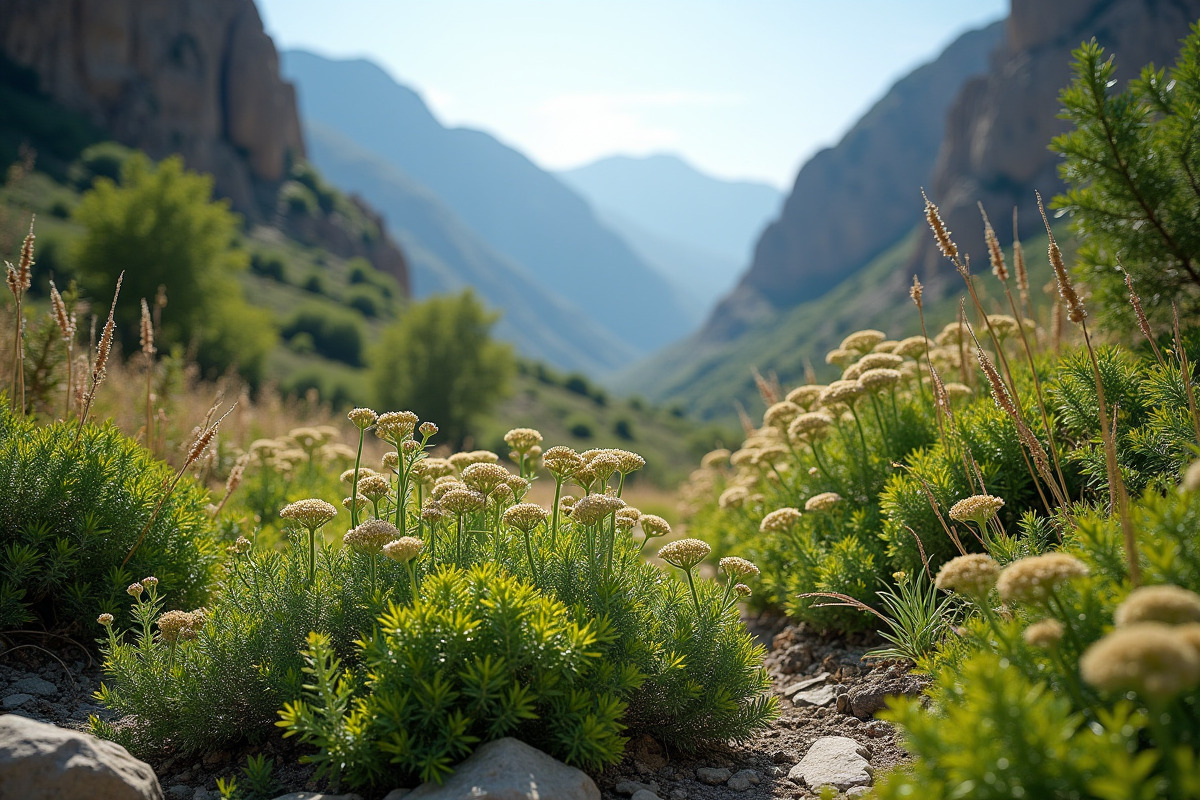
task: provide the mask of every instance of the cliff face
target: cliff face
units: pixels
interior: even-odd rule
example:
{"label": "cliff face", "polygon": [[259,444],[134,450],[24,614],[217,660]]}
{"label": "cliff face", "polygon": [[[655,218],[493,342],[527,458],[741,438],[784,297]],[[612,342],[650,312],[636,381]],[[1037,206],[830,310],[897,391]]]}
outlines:
{"label": "cliff face", "polygon": [[704,338],[717,340],[734,338],[764,312],[785,309],[821,296],[898,239],[920,220],[919,188],[929,182],[943,137],[945,113],[965,81],[987,69],[987,55],[1002,39],[1003,23],[963,35],[935,60],[901,79],[853,128],[838,145],[818,153],[802,167],[778,220],[769,226],[758,241],[751,266],[732,293],[718,306],[704,329]]}
{"label": "cliff face", "polygon": [[[1005,42],[994,55],[988,72],[964,86],[946,117],[945,136],[930,191],[961,250],[984,258],[982,226],[976,203],[982,201],[1003,241],[1013,207],[1018,207],[1023,237],[1044,230],[1033,199],[1036,188],[1048,199],[1064,188],[1057,174],[1058,155],[1047,149],[1052,138],[1067,129],[1066,121],[1058,119],[1058,92],[1072,80],[1070,51],[1094,36],[1117,61],[1120,82],[1136,77],[1142,66],[1152,61],[1160,66],[1172,63],[1190,24],[1200,18],[1200,0],[1012,0]],[[946,285],[952,269],[936,250],[931,237],[926,237],[910,266],[935,288]]]}

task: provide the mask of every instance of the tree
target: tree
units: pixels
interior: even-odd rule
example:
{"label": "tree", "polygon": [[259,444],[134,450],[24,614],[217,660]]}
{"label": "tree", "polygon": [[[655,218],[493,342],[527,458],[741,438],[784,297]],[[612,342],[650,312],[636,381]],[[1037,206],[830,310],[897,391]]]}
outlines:
{"label": "tree", "polygon": [[389,410],[411,410],[423,419],[436,422],[447,442],[459,446],[472,431],[474,423],[503,397],[516,364],[510,346],[490,340],[490,331],[499,315],[487,311],[470,290],[457,295],[435,297],[409,306],[398,321],[386,329],[372,353],[372,379],[380,407]]}
{"label": "tree", "polygon": [[266,354],[276,339],[267,313],[247,306],[235,275],[249,264],[246,253],[234,245],[240,221],[224,201],[212,201],[212,178],[185,170],[181,159],[173,156],[156,165],[140,152],[128,158],[122,166],[120,183],[101,176],[83,197],[73,216],[85,229],[73,253],[85,287],[94,298],[110,296],[119,273],[126,272],[115,319],[125,348],[130,350],[138,341],[141,298],[154,299],[160,285],[165,286],[169,305],[164,312],[158,338],[160,349],[176,344],[198,345],[197,357],[203,368],[220,371],[234,364],[250,379],[257,378]]}
{"label": "tree", "polygon": [[1200,309],[1200,23],[1185,40],[1175,66],[1169,71],[1149,65],[1124,91],[1114,91],[1116,62],[1093,40],[1074,51],[1074,82],[1059,94],[1064,108],[1061,116],[1073,123],[1074,129],[1054,139],[1051,147],[1065,157],[1059,171],[1069,188],[1054,204],[1070,212],[1081,241],[1078,269],[1093,293],[1093,304],[1110,323],[1128,321],[1131,312],[1122,269],[1128,272],[1151,317],[1169,318],[1172,300],[1179,303],[1181,317],[1195,319]]}

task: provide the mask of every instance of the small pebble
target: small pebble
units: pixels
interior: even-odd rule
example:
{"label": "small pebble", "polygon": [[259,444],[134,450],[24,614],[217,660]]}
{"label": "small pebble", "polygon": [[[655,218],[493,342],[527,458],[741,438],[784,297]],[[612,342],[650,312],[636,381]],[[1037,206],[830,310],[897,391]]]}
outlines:
{"label": "small pebble", "polygon": [[707,785],[717,785],[725,783],[731,776],[731,771],[726,768],[717,768],[701,767],[696,770],[696,778]]}
{"label": "small pebble", "polygon": [[633,794],[631,800],[662,800],[654,793],[645,789],[641,789]]}
{"label": "small pebble", "polygon": [[619,794],[627,796],[633,796],[639,791],[655,791],[657,787],[637,781],[625,780],[615,784],[614,790]]}

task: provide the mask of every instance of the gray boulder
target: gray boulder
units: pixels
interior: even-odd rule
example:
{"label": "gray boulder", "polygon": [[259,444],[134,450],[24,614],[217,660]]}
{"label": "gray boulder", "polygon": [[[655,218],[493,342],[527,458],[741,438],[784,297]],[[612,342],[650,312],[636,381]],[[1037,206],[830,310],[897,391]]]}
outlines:
{"label": "gray boulder", "polygon": [[829,736],[816,740],[802,760],[789,771],[788,778],[816,790],[825,785],[830,785],[843,792],[858,786],[870,786],[872,782],[872,771],[866,757],[868,750],[851,738],[839,736]]}
{"label": "gray boulder", "polygon": [[405,800],[542,800],[600,800],[601,796],[596,784],[582,771],[562,763],[541,751],[514,738],[506,737],[484,745],[456,767],[454,772],[442,786],[425,783],[406,796]]}
{"label": "gray boulder", "polygon": [[18,715],[0,715],[0,785],[3,796],[31,800],[57,800],[61,798],[87,798],[91,800],[162,800],[163,794],[153,770],[145,763],[132,757],[123,747],[87,734],[35,721]]}

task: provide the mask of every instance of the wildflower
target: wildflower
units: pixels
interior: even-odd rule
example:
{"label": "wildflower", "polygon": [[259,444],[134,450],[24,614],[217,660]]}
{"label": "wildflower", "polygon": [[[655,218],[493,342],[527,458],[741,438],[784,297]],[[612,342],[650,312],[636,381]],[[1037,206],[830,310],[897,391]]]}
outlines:
{"label": "wildflower", "polygon": [[711,451],[704,456],[701,460],[701,466],[705,468],[714,469],[728,463],[731,454],[729,450],[721,448]]}
{"label": "wildflower", "polygon": [[627,532],[633,528],[639,521],[642,515],[640,510],[631,506],[627,506],[618,510],[615,514],[614,518],[617,529]]}
{"label": "wildflower", "polygon": [[758,576],[760,572],[759,568],[753,563],[743,558],[733,556],[729,556],[720,559],[719,564],[719,568],[722,573],[733,578],[740,578],[748,575],[753,576]]}
{"label": "wildflower", "polygon": [[904,360],[901,356],[890,353],[883,353],[873,352],[861,357],[856,363],[864,372],[869,370],[881,368],[894,369],[900,366]]}
{"label": "wildflower", "polygon": [[899,383],[902,378],[901,373],[895,369],[887,368],[875,368],[865,371],[858,379],[865,389],[872,393]]}
{"label": "wildflower", "polygon": [[1171,625],[1200,622],[1200,595],[1178,586],[1170,585],[1136,587],[1117,608],[1114,620],[1117,627],[1124,627],[1132,624],[1146,622],[1156,622]]}
{"label": "wildflower", "polygon": [[441,458],[426,458],[417,462],[413,468],[413,474],[423,481],[431,483],[443,477],[451,476],[456,472],[453,466],[448,460]]}
{"label": "wildflower", "polygon": [[788,428],[788,437],[793,440],[804,440],[824,433],[834,422],[834,418],[824,411],[815,411],[801,414],[791,421]]}
{"label": "wildflower", "polygon": [[384,469],[395,473],[399,473],[400,457],[397,451],[392,450],[385,453],[381,459],[381,465]]}
{"label": "wildflower", "polygon": [[112,614],[108,613],[101,613],[97,619],[97,623],[103,626],[107,627],[112,625],[114,618]]}
{"label": "wildflower", "polygon": [[969,554],[954,558],[942,566],[935,580],[936,588],[948,591],[955,591],[976,598],[984,598],[996,583],[1001,570],[1000,565],[989,556],[984,554]]}
{"label": "wildflower", "polygon": [[511,475],[506,479],[505,484],[515,497],[523,497],[530,487],[530,481],[515,475]]}
{"label": "wildflower", "polygon": [[334,518],[337,513],[336,508],[328,502],[318,499],[305,499],[288,504],[279,512],[282,518],[295,521],[304,527],[313,530],[322,526]]}
{"label": "wildflower", "polygon": [[702,561],[711,553],[711,547],[705,542],[692,538],[685,538],[668,543],[659,550],[658,557],[670,564],[684,570],[689,570]]}
{"label": "wildflower", "polygon": [[789,392],[785,399],[799,406],[803,409],[808,409],[818,398],[825,387],[821,385],[811,384],[805,384],[794,389]]}
{"label": "wildflower", "polygon": [[653,538],[657,538],[671,534],[671,526],[665,519],[660,516],[651,514],[644,514],[640,516],[639,522],[647,540]]}
{"label": "wildflower", "polygon": [[309,451],[323,444],[328,438],[323,432],[311,427],[300,427],[289,432],[288,437],[302,448]]}
{"label": "wildflower", "polygon": [[536,503],[521,503],[508,508],[503,515],[503,523],[526,533],[531,531],[546,520],[549,516],[549,512]]}
{"label": "wildflower", "polygon": [[718,504],[721,509],[739,508],[743,505],[749,493],[745,487],[741,486],[734,486],[725,490],[718,498]]}
{"label": "wildflower", "polygon": [[378,416],[375,431],[377,437],[395,444],[411,436],[419,419],[416,414],[410,411],[401,411],[397,412],[387,412]]}
{"label": "wildflower", "polygon": [[893,354],[904,357],[918,358],[924,355],[927,349],[931,347],[932,343],[925,337],[920,335],[916,335],[901,340],[893,350]]}
{"label": "wildflower", "polygon": [[1185,474],[1181,486],[1181,490],[1193,492],[1200,491],[1200,459],[1190,465]]}
{"label": "wildflower", "polygon": [[363,497],[346,497],[341,501],[342,507],[349,511],[360,510],[367,509],[369,501]]}
{"label": "wildflower", "polygon": [[953,520],[962,522],[971,521],[981,528],[985,526],[1005,504],[1003,499],[990,495],[985,494],[971,496],[957,502],[951,507],[949,515]]}
{"label": "wildflower", "polygon": [[864,353],[868,352],[878,343],[885,340],[886,336],[882,331],[870,329],[855,332],[847,336],[841,343],[839,349]]}
{"label": "wildflower", "polygon": [[135,582],[127,586],[126,593],[135,598],[139,598],[143,591],[143,584]]}
{"label": "wildflower", "polygon": [[895,349],[899,344],[899,340],[884,340],[873,347],[871,353],[879,353],[888,354],[893,353]]}
{"label": "wildflower", "polygon": [[835,492],[825,492],[816,495],[808,499],[805,504],[805,510],[811,512],[829,510],[842,501],[842,497]]}
{"label": "wildflower", "polygon": [[406,439],[401,443],[400,448],[403,453],[407,458],[411,458],[414,454],[422,449],[422,444],[416,440]]}
{"label": "wildflower", "polygon": [[855,360],[859,354],[854,351],[839,348],[828,352],[825,357],[825,362],[832,365],[841,366],[847,365]]}
{"label": "wildflower", "polygon": [[1079,660],[1080,675],[1086,683],[1104,690],[1118,692],[1131,690],[1153,701],[1163,702],[1200,685],[1200,655],[1168,626],[1159,623],[1145,622],[1119,628],[1090,646]]}
{"label": "wildflower", "polygon": [[851,403],[865,393],[865,387],[857,380],[841,380],[832,382],[821,394],[819,399],[822,406],[828,406],[833,403]]}
{"label": "wildflower", "polygon": [[751,588],[745,584],[739,583],[734,586],[734,591],[737,596],[742,599],[745,599],[751,596],[752,592]]}
{"label": "wildflower", "polygon": [[461,471],[462,481],[472,488],[485,494],[489,494],[508,479],[511,474],[508,470],[498,464],[479,462],[468,466]]}
{"label": "wildflower", "polygon": [[410,536],[403,536],[384,545],[382,552],[387,559],[401,563],[406,563],[417,557],[425,545],[421,539]]}
{"label": "wildflower", "polygon": [[444,508],[457,515],[461,515],[484,508],[485,496],[475,490],[463,487],[465,488],[453,488],[442,496],[439,501]]}
{"label": "wildflower", "polygon": [[786,431],[790,422],[802,413],[803,409],[794,403],[784,400],[773,405],[766,410],[763,419],[764,425]]}
{"label": "wildflower", "polygon": [[1193,648],[1199,658],[1200,656],[1200,623],[1191,622],[1173,627],[1173,633],[1183,642]]}
{"label": "wildflower", "polygon": [[766,515],[760,523],[760,533],[777,533],[789,530],[800,520],[801,513],[797,508],[785,507],[773,511]]}
{"label": "wildflower", "polygon": [[438,433],[439,429],[435,423],[428,421],[421,423],[418,430],[424,439],[430,438]]}
{"label": "wildflower", "polygon": [[369,408],[361,407],[356,407],[347,414],[348,419],[360,430],[364,430],[374,424],[377,418],[376,412]]}
{"label": "wildflower", "polygon": [[1032,647],[1048,650],[1057,647],[1064,634],[1064,625],[1056,619],[1049,618],[1042,620],[1027,627],[1022,635],[1025,642]]}
{"label": "wildflower", "polygon": [[996,314],[987,316],[987,322],[998,338],[1003,339],[1019,331],[1020,325],[1017,319],[1009,315]]}
{"label": "wildflower", "polygon": [[243,554],[251,549],[251,543],[245,536],[239,536],[233,544],[229,545],[226,549],[227,552],[232,555],[239,555]]}
{"label": "wildflower", "polygon": [[524,453],[534,446],[540,444],[543,440],[543,436],[539,431],[529,428],[514,428],[506,433],[503,438],[506,443],[515,451],[519,453]]}
{"label": "wildflower", "polygon": [[388,521],[380,519],[373,519],[362,523],[345,534],[342,542],[360,554],[377,555],[387,543],[398,537],[399,533],[398,529]]}
{"label": "wildflower", "polygon": [[447,513],[440,503],[430,501],[422,507],[420,518],[425,524],[434,524],[445,517]]}
{"label": "wildflower", "polygon": [[952,382],[944,384],[944,388],[947,396],[952,400],[969,397],[973,394],[973,390],[964,384],[956,382]]}
{"label": "wildflower", "polygon": [[584,525],[589,526],[595,525],[617,510],[627,505],[621,499],[614,496],[603,494],[590,494],[579,500],[572,509],[572,518]]}
{"label": "wildflower", "polygon": [[373,502],[377,502],[384,497],[389,495],[391,491],[391,486],[388,480],[381,475],[375,475],[368,476],[359,480],[357,487],[357,491],[359,495],[367,498]]}
{"label": "wildflower", "polygon": [[646,463],[645,459],[640,455],[634,452],[620,449],[615,449],[610,452],[617,460],[617,471],[623,475],[628,475],[644,467]]}
{"label": "wildflower", "polygon": [[545,452],[543,456],[543,463],[545,468],[561,480],[572,476],[585,465],[582,457],[571,448],[564,446],[556,446]]}
{"label": "wildflower", "polygon": [[561,497],[559,503],[559,508],[561,512],[569,515],[580,498],[568,494]]}
{"label": "wildflower", "polygon": [[1045,600],[1056,587],[1074,578],[1088,575],[1088,568],[1079,559],[1065,553],[1058,552],[1016,560],[1003,569],[996,584],[1001,597],[1006,602],[1039,602]]}
{"label": "wildflower", "polygon": [[157,623],[162,639],[170,644],[174,644],[181,639],[186,640],[196,639],[205,621],[205,614],[202,608],[191,612],[185,612],[178,610],[168,611],[159,616]]}
{"label": "wildflower", "polygon": [[159,583],[159,579],[153,576],[149,576],[142,579],[141,584],[147,589],[152,589],[156,587]]}

